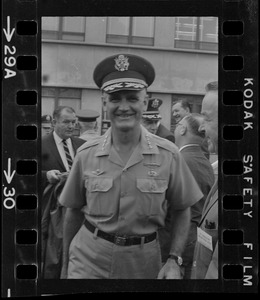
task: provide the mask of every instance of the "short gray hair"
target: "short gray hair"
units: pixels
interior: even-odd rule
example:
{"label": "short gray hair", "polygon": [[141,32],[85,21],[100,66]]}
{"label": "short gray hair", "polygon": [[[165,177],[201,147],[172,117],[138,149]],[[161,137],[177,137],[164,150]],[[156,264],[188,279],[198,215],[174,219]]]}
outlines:
{"label": "short gray hair", "polygon": [[53,113],[53,119],[57,119],[56,120],[60,118],[62,111],[65,110],[70,113],[75,113],[75,111],[72,107],[66,106],[60,106],[56,108]]}
{"label": "short gray hair", "polygon": [[198,131],[201,125],[203,118],[204,117],[200,114],[198,113],[191,113],[183,118],[187,123],[189,130],[193,135],[203,138],[205,138],[205,132]]}
{"label": "short gray hair", "polygon": [[218,81],[211,81],[213,82],[209,82],[205,87],[206,92],[213,91],[218,91]]}

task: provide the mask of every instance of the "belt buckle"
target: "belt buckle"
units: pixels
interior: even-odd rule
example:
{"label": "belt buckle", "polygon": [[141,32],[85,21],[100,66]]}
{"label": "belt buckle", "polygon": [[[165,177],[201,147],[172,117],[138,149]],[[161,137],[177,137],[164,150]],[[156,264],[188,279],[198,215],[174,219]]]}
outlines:
{"label": "belt buckle", "polygon": [[124,246],[126,243],[127,238],[124,236],[117,236],[116,234],[114,241],[115,244],[120,246]]}

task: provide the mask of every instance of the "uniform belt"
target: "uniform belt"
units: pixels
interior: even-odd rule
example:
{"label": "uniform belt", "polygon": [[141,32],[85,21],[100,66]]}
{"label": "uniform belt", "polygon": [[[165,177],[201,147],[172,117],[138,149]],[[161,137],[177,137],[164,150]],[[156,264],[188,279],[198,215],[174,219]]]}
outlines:
{"label": "uniform belt", "polygon": [[[143,239],[144,243],[148,243],[152,241],[156,238],[157,234],[156,232],[153,233],[142,237],[140,236],[132,236],[130,237],[117,235],[115,234],[110,234],[100,230],[98,230],[96,235],[104,239],[117,245],[123,246],[138,245],[142,243]],[[89,231],[93,233],[95,232],[96,228],[95,226],[94,226],[86,220],[85,219],[84,224]]]}

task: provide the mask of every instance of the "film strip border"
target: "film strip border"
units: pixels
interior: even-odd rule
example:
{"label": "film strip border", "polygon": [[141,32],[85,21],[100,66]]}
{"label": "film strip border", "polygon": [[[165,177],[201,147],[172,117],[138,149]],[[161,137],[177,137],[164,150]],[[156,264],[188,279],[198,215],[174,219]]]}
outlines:
{"label": "film strip border", "polygon": [[258,146],[257,129],[258,110],[257,97],[258,93],[257,68],[252,66],[257,63],[256,47],[253,36],[257,36],[256,28],[257,20],[255,16],[257,9],[255,1],[229,1],[225,0],[223,8],[222,39],[221,38],[220,60],[223,70],[220,85],[222,89],[220,98],[222,102],[219,112],[221,149],[219,154],[221,158],[220,172],[222,177],[220,189],[221,193],[221,209],[220,216],[222,227],[220,239],[223,246],[220,251],[220,261],[222,261],[222,274],[225,284],[228,280],[232,285],[232,281],[240,284],[239,291],[244,292],[249,287],[257,286],[258,242],[258,207],[257,203],[258,185],[257,169],[258,163],[257,150]]}
{"label": "film strip border", "polygon": [[[40,175],[39,146],[40,130],[37,126],[40,119],[40,83],[41,79],[39,55],[40,51],[37,47],[39,41],[40,21],[36,0],[4,0],[2,10],[3,28],[2,32],[3,76],[2,109],[3,113],[2,128],[3,171],[2,192],[3,201],[2,216],[2,275],[2,297],[41,295],[40,283],[40,243],[39,228],[40,224],[39,199]],[[257,21],[256,17],[257,1],[235,0],[223,0],[220,18],[220,46],[219,50],[220,88],[220,101],[219,117],[220,125],[219,130],[220,146],[219,157],[220,221],[222,228],[219,234],[220,246],[220,282],[215,285],[216,292],[220,287],[223,292],[255,292],[257,288],[258,244],[258,206],[257,202],[258,186],[257,168],[258,164],[258,143],[257,132],[258,123],[257,104],[258,94],[257,83],[258,75],[256,67],[257,59]]]}
{"label": "film strip border", "polygon": [[38,95],[39,79],[38,75],[39,64],[37,53],[37,40],[38,30],[36,1],[2,1],[2,49],[3,65],[2,114],[2,168],[3,172],[2,189],[2,271],[2,297],[10,297],[37,294],[37,286],[36,282],[39,277],[39,268],[38,264],[39,224],[38,218],[39,214],[38,188],[39,182],[37,175],[40,168],[38,162],[40,132],[37,127],[37,121],[40,115],[40,104]]}

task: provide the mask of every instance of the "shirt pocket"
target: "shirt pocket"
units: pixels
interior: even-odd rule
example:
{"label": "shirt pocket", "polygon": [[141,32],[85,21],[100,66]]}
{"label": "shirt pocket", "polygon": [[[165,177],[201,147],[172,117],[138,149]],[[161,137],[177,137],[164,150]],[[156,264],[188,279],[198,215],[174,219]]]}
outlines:
{"label": "shirt pocket", "polygon": [[90,177],[85,180],[86,193],[87,205],[86,209],[89,214],[102,217],[103,216],[107,216],[112,215],[115,211],[116,206],[114,201],[112,195],[111,191],[113,187],[113,179],[106,177]]}
{"label": "shirt pocket", "polygon": [[138,179],[137,180],[137,187],[138,193],[137,200],[139,208],[138,213],[143,215],[150,216],[158,215],[162,214],[162,211],[166,212],[165,207],[166,202],[165,199],[165,193],[168,187],[167,180],[162,179],[146,178]]}

